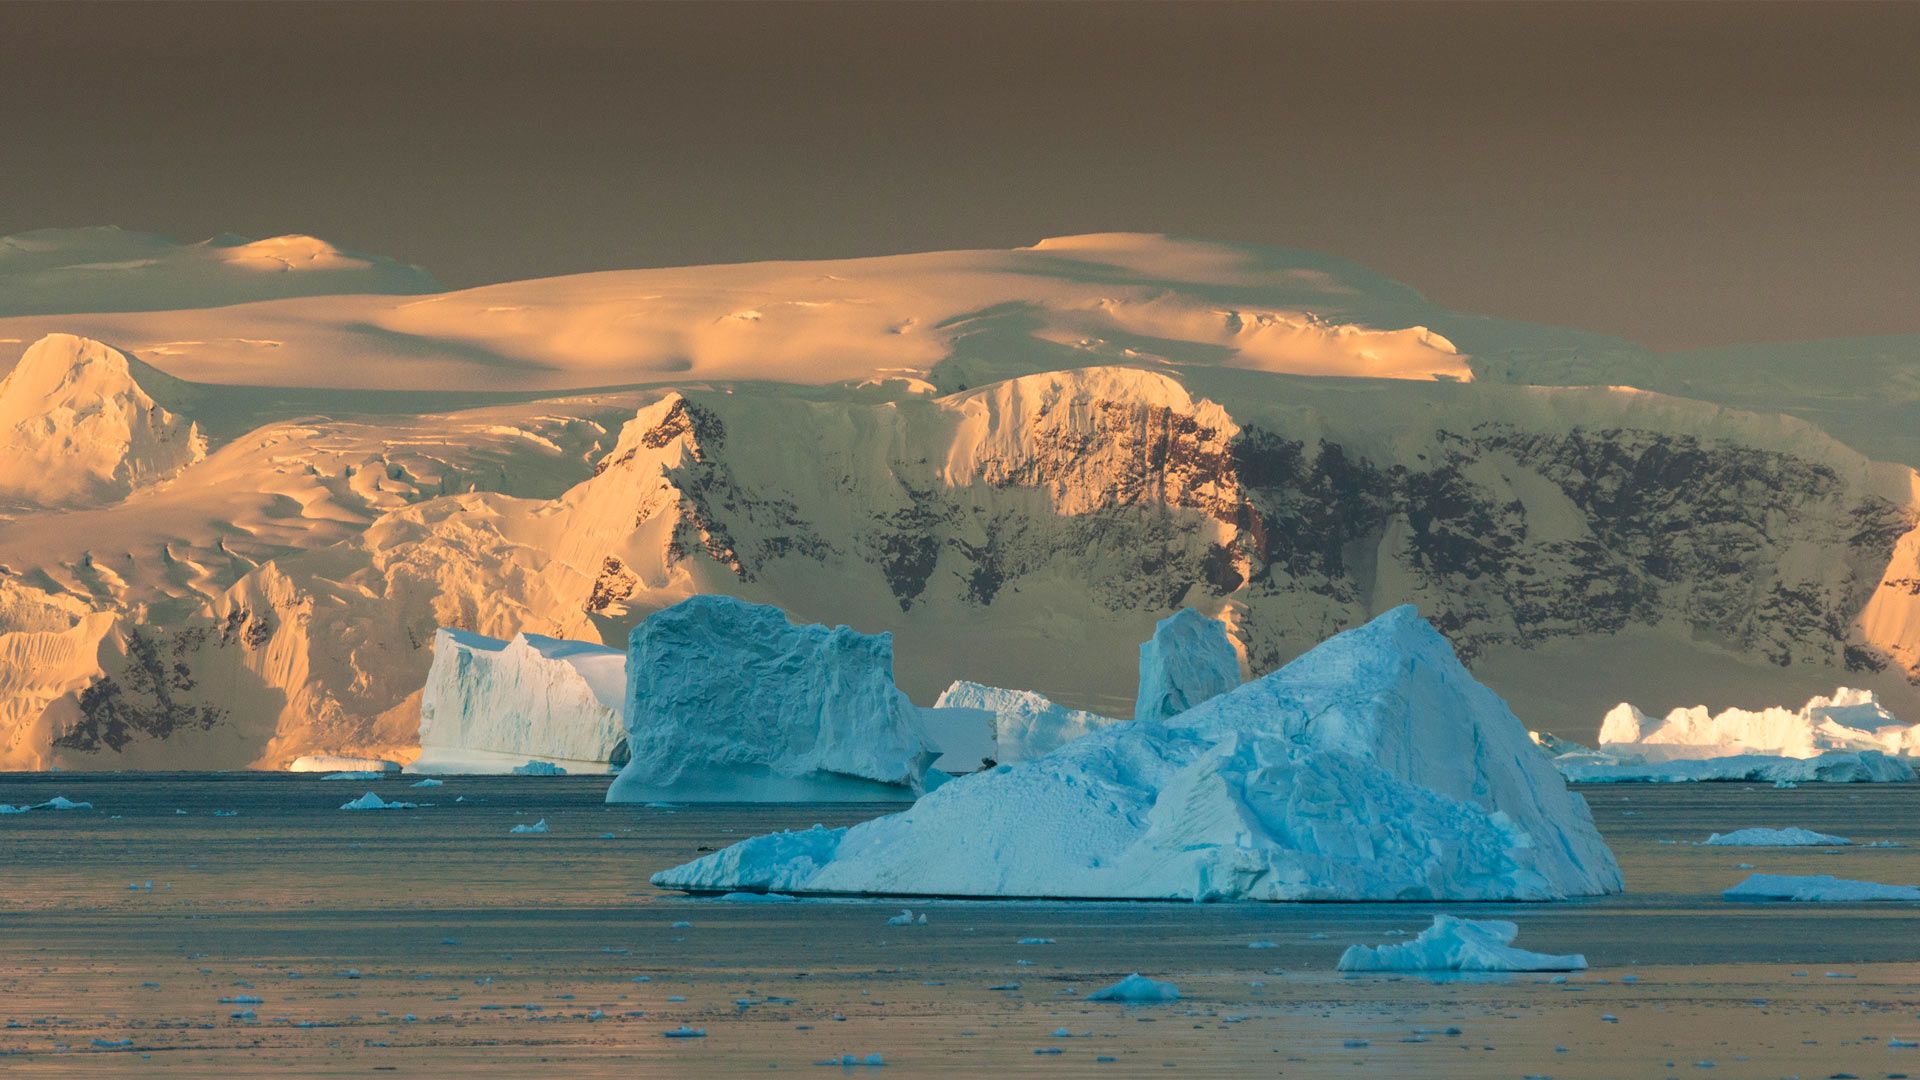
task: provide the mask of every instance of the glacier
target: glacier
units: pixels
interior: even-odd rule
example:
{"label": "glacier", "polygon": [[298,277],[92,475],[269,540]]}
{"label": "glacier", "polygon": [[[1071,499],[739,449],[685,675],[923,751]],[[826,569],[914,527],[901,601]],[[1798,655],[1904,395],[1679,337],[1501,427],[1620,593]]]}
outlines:
{"label": "glacier", "polygon": [[1209,699],[1237,688],[1241,684],[1239,660],[1224,622],[1208,618],[1189,606],[1159,621],[1151,638],[1139,647],[1139,680],[1133,719],[1138,720],[1163,719],[1174,716]]}
{"label": "glacier", "polygon": [[444,626],[435,633],[433,658],[422,695],[419,726],[420,756],[407,768],[409,773],[510,773],[540,761],[575,772],[606,772],[624,762],[625,728],[621,713],[626,677],[625,652],[589,642],[565,640],[523,632],[506,641]]}
{"label": "glacier", "polygon": [[1794,758],[1809,758],[1832,752],[1875,751],[1894,756],[1920,756],[1920,725],[1901,724],[1879,701],[1874,692],[1842,686],[1830,696],[1815,696],[1796,710],[1775,706],[1756,711],[1734,708],[1711,714],[1705,706],[1676,708],[1657,721],[1625,701],[1605,714],[1599,734],[1600,749],[1653,762],[1761,754]]}
{"label": "glacier", "polygon": [[1358,945],[1350,946],[1338,961],[1337,970],[1345,972],[1439,971],[1486,972],[1565,971],[1585,970],[1588,965],[1583,955],[1549,955],[1511,947],[1519,928],[1511,921],[1463,919],[1445,914],[1436,914],[1431,925],[1411,941],[1371,948]]}
{"label": "glacier", "polygon": [[952,779],[903,812],[844,828],[761,835],[653,876],[654,885],[691,892],[774,891],[792,894],[860,894],[1107,899],[1265,900],[1547,900],[1620,891],[1621,875],[1582,798],[1570,792],[1503,702],[1469,675],[1444,637],[1407,605],[1324,642],[1274,673],[1163,721],[1114,723],[1033,760]]}
{"label": "glacier", "polygon": [[630,635],[623,702],[630,757],[606,795],[609,803],[675,799],[709,801],[911,800],[922,788],[936,751],[922,739],[919,711],[894,684],[891,634],[863,635],[845,626],[794,625],[779,608],[717,595],[697,595],[647,617]]}
{"label": "glacier", "polygon": [[1120,721],[1111,718],[1059,706],[1037,692],[998,688],[966,681],[954,681],[938,698],[934,708],[981,710],[991,715],[995,746],[994,760],[1002,765],[1038,758],[1073,740]]}

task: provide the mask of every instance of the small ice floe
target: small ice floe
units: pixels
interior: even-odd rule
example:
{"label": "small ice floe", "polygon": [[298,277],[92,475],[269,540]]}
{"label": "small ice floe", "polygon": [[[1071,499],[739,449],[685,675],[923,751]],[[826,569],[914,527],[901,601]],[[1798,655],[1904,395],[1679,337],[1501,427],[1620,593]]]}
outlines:
{"label": "small ice floe", "polygon": [[600,835],[599,838],[604,840],[609,839],[616,839],[616,834],[609,832]]}
{"label": "small ice floe", "polygon": [[786,894],[776,893],[742,892],[731,892],[719,896],[718,900],[725,902],[748,903],[800,903],[800,898]]}
{"label": "small ice floe", "polygon": [[1920,1041],[1912,1041],[1903,1039],[1896,1037],[1890,1037],[1885,1044],[1888,1048],[1920,1048]]}
{"label": "small ice floe", "polygon": [[[116,1049],[132,1047],[131,1037],[116,1040],[91,1039],[91,1047],[98,1049]],[[1890,1047],[1896,1043],[1889,1042]]]}
{"label": "small ice floe", "polygon": [[150,880],[142,883],[131,883],[126,887],[130,891],[152,891],[154,885]]}
{"label": "small ice floe", "polygon": [[417,808],[418,804],[396,800],[390,802],[383,800],[374,792],[368,791],[362,796],[341,805],[340,810],[384,810]]}
{"label": "small ice floe", "polygon": [[385,773],[376,771],[342,771],[323,775],[320,779],[324,781],[357,780],[375,780],[384,778]]}
{"label": "small ice floe", "polygon": [[696,1029],[684,1024],[680,1027],[662,1032],[663,1036],[667,1038],[704,1038],[707,1034],[704,1029]]}
{"label": "small ice floe", "polygon": [[234,1011],[230,1013],[230,1018],[238,1020],[251,1020],[256,1019],[256,1012],[252,1009],[244,1009],[242,1010]]}
{"label": "small ice floe", "polygon": [[1812,902],[1920,901],[1920,888],[1837,878],[1829,875],[1785,875],[1753,874],[1735,887],[1722,891],[1723,898],[1730,900],[1763,900]]}
{"label": "small ice floe", "polygon": [[1276,943],[1262,940],[1249,943],[1246,948],[1260,950],[1277,948]]}
{"label": "small ice floe", "polygon": [[533,825],[517,824],[509,830],[510,834],[548,834],[550,830],[548,825],[543,818]]}
{"label": "small ice floe", "polygon": [[1110,1001],[1128,1003],[1145,1003],[1174,1001],[1180,998],[1179,990],[1174,983],[1144,977],[1137,973],[1133,973],[1116,983],[1088,994],[1084,1000],[1093,1001]]}
{"label": "small ice floe", "polygon": [[838,1059],[833,1058],[821,1060],[813,1063],[817,1066],[859,1067],[864,1066],[879,1067],[885,1064],[882,1054],[877,1052],[861,1056],[850,1054],[843,1054]]}
{"label": "small ice floe", "polygon": [[91,802],[75,802],[61,795],[57,795],[44,803],[16,806],[0,803],[0,814],[19,814],[37,810],[89,810],[93,808]]}
{"label": "small ice floe", "polygon": [[216,810],[212,812],[212,816],[219,817],[236,817],[238,812],[234,810]]}
{"label": "small ice floe", "polygon": [[1748,828],[1725,834],[1712,833],[1703,846],[1797,847],[1804,846],[1846,846],[1852,843],[1851,839],[1789,826],[1783,829],[1761,828]]}
{"label": "small ice floe", "polygon": [[1016,991],[1020,989],[1020,983],[1016,981],[1002,984],[991,985],[986,988],[990,991]]}
{"label": "small ice floe", "polygon": [[670,925],[670,929],[674,929],[693,928],[694,924],[689,921],[676,921]]}
{"label": "small ice floe", "polygon": [[886,920],[886,926],[896,926],[927,925],[927,918],[924,912],[917,915],[909,909],[904,909],[901,913]]}
{"label": "small ice floe", "polygon": [[1392,971],[1560,971],[1583,970],[1588,966],[1583,955],[1551,955],[1510,947],[1519,930],[1516,924],[1502,920],[1470,920],[1442,914],[1434,916],[1434,923],[1411,941],[1372,948],[1358,945],[1350,946],[1338,961],[1337,970],[1351,972]]}
{"label": "small ice floe", "polygon": [[554,763],[535,759],[528,761],[525,765],[513,767],[511,771],[512,775],[527,776],[560,776],[567,775],[566,769]]}
{"label": "small ice floe", "polygon": [[1746,863],[1742,863],[1738,864],[1733,868],[1743,870],[1750,870],[1755,869],[1754,864]]}
{"label": "small ice floe", "polygon": [[1869,843],[1861,846],[1868,849],[1901,848],[1907,846],[1903,843],[1889,840],[1882,840]]}
{"label": "small ice floe", "polygon": [[240,995],[218,999],[218,1004],[251,1004],[255,1005],[263,1003],[263,998],[257,996]]}
{"label": "small ice floe", "polygon": [[1773,786],[1776,789],[1793,789],[1798,787],[1796,782],[1789,780],[1782,779],[1774,781]]}
{"label": "small ice floe", "polygon": [[415,788],[426,788],[443,786],[444,782],[438,779],[430,778],[424,778],[408,786]]}
{"label": "small ice floe", "polygon": [[1051,938],[1028,937],[1019,939],[1015,944],[1022,945],[1050,945],[1055,944],[1055,940]]}

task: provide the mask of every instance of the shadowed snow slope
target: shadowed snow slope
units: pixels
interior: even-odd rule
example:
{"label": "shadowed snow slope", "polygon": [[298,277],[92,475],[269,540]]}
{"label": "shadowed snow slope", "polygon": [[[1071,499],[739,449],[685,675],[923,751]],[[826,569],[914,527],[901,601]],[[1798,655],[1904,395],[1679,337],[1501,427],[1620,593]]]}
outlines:
{"label": "shadowed snow slope", "polygon": [[383,257],[348,253],[312,236],[288,235],[253,242],[227,235],[191,245],[152,234],[102,227],[40,230],[0,238],[0,316],[205,308],[278,298],[336,294],[429,292],[439,287],[424,270]]}
{"label": "shadowed snow slope", "polygon": [[137,488],[169,477],[207,456],[207,441],[194,423],[162,406],[152,395],[155,391],[177,402],[187,396],[178,381],[99,342],[64,334],[51,334],[34,344],[0,385],[0,501],[22,501],[47,507],[112,502]]}
{"label": "shadowed snow slope", "polygon": [[409,766],[409,772],[507,773],[535,758],[580,771],[614,763],[625,737],[620,711],[625,684],[626,654],[597,644],[522,633],[507,641],[442,627],[435,635],[433,660],[421,701],[420,740],[422,755]]}
{"label": "shadowed snow slope", "polygon": [[846,627],[794,626],[779,609],[722,596],[697,596],[651,616],[632,632],[628,654],[625,716],[631,758],[608,792],[608,802],[639,802],[663,798],[747,801],[912,797],[935,753],[921,740],[919,712],[893,684],[891,635],[864,635]]}
{"label": "shadowed snow slope", "polygon": [[1472,680],[1440,634],[1406,606],[1326,642],[1277,672],[1165,721],[1116,723],[1041,758],[952,780],[904,812],[844,829],[780,833],[751,839],[653,877],[660,886],[697,891],[1223,900],[1542,900],[1619,891],[1620,874],[1582,799],[1570,793],[1499,698]]}

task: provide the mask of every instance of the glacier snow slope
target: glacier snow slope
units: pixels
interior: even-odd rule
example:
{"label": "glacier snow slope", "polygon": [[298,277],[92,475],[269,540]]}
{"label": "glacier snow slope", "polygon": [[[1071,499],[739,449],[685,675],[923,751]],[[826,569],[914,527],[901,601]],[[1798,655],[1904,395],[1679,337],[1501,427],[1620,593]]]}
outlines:
{"label": "glacier snow slope", "polygon": [[[1905,393],[1878,375],[1898,364],[1899,344],[1803,345],[1693,366],[1685,382],[1658,382],[1669,360],[1619,341],[1449,312],[1352,263],[1296,252],[1159,236],[1064,237],[1019,251],[609,273],[418,297],[334,295],[188,310],[21,315],[0,320],[0,368],[52,332],[86,336],[127,357],[131,386],[206,436],[206,458],[50,509],[32,495],[0,509],[0,758],[8,767],[278,767],[306,752],[394,757],[413,743],[434,628],[451,624],[503,639],[521,631],[618,645],[644,615],[702,591],[776,603],[804,619],[896,631],[899,685],[926,701],[958,676],[1035,689],[1068,708],[1123,715],[1136,692],[1132,647],[1182,605],[1224,619],[1255,676],[1397,602],[1416,601],[1532,724],[1590,742],[1592,718],[1623,696],[1664,708],[1708,698],[1754,708],[1838,683],[1873,689],[1896,714],[1919,708],[1920,552],[1912,471],[1869,462],[1829,436],[1876,419],[1858,401]],[[1834,384],[1819,426],[1772,414],[1803,403],[1802,369]]]}
{"label": "glacier snow slope", "polygon": [[1472,680],[1442,636],[1406,606],[1331,639],[1279,671],[1170,719],[1113,724],[1037,759],[955,779],[935,789],[906,811],[842,829],[778,833],[751,839],[653,876],[654,884],[691,891],[1217,900],[1540,900],[1619,891],[1620,874],[1581,797],[1570,793],[1499,697]]}

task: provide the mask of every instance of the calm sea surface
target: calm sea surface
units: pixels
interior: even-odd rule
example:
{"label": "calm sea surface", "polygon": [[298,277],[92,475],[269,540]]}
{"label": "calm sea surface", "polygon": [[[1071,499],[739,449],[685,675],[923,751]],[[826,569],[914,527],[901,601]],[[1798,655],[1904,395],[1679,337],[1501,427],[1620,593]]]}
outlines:
{"label": "calm sea surface", "polygon": [[[650,887],[650,873],[764,830],[853,823],[891,809],[871,806],[605,807],[606,777],[447,778],[443,787],[411,789],[409,779],[334,782],[283,774],[58,774],[0,774],[0,803],[36,803],[61,794],[95,809],[0,816],[0,1072],[8,1075],[701,1077],[754,1075],[881,1053],[885,1069],[831,1067],[830,1075],[1621,1077],[1919,1076],[1920,1009],[1920,905],[1732,904],[1718,894],[1753,870],[1920,883],[1920,785],[1640,785],[1583,789],[1627,876],[1625,896],[1548,905],[1231,905],[847,900],[755,905],[686,898]],[[1441,911],[1518,921],[1523,948],[1585,954],[1593,968],[1559,983],[1534,974],[1463,980],[1339,976],[1333,965],[1347,944],[1403,941]],[[1795,826],[1909,847],[1788,850],[1695,847],[1710,833],[1751,826]],[[1183,1001],[1148,1008],[1086,1003],[1081,996],[1135,970],[1180,984]],[[343,813],[338,805],[366,791],[432,805],[409,811]],[[885,926],[904,906],[929,915],[927,926]],[[511,827],[543,820],[547,835],[510,835]],[[665,1038],[685,1024],[706,1037]]]}

